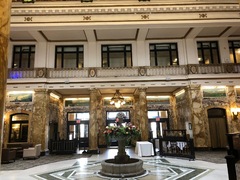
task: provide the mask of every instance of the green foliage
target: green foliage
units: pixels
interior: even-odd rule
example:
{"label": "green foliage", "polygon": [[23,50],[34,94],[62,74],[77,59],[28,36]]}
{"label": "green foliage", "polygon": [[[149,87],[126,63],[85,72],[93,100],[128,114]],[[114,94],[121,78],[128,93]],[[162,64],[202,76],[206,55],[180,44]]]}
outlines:
{"label": "green foliage", "polygon": [[125,126],[106,126],[104,133],[105,134],[106,142],[109,144],[112,138],[113,139],[117,140],[122,139],[126,139],[124,140],[128,141],[132,139],[136,139],[141,136],[141,131],[135,126],[130,123],[129,123]]}

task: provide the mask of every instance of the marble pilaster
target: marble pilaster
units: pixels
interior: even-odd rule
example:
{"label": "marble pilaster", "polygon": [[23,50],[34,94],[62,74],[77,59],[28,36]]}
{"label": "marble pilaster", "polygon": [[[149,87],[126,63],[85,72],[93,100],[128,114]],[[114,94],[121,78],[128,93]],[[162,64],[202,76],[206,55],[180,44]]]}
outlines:
{"label": "marble pilaster", "polygon": [[169,116],[169,120],[173,121],[168,123],[171,125],[169,126],[171,126],[170,129],[177,129],[178,125],[177,127],[177,109],[176,98],[175,96],[171,96],[170,99],[170,104],[171,110],[170,108],[170,113],[171,119]]}
{"label": "marble pilaster", "polygon": [[240,125],[239,120],[240,120],[239,118],[240,116],[237,117],[237,119],[234,119],[231,112],[231,108],[235,108],[237,107],[236,96],[234,86],[228,86],[227,91],[227,96],[229,104],[229,108],[226,108],[227,119],[228,125],[228,129],[229,133],[238,132],[240,131]]}
{"label": "marble pilaster", "polygon": [[99,101],[99,103],[97,107],[97,116],[98,132],[98,141],[99,145],[101,145],[105,144],[106,140],[105,142],[105,136],[103,132],[105,130],[106,124],[106,117],[105,117],[102,115],[107,113],[105,112],[107,111],[103,110],[103,101],[102,97],[99,97],[98,103]]}
{"label": "marble pilaster", "polygon": [[89,150],[87,150],[91,153],[98,153],[98,129],[97,116],[98,98],[98,90],[96,89],[90,89],[90,112],[89,129]]}
{"label": "marble pilaster", "polygon": [[139,91],[139,108],[140,112],[139,110],[140,118],[139,127],[141,131],[141,140],[146,141],[148,140],[149,136],[149,128],[148,119],[147,110],[148,112],[147,105],[146,92],[146,88],[140,88],[138,89]]}
{"label": "marble pilaster", "polygon": [[[65,121],[64,117],[63,107],[63,103],[62,99],[55,99],[50,96],[49,109],[49,126],[51,134],[49,134],[49,140],[52,139],[52,140],[63,139],[67,139],[67,133],[65,129],[67,128],[67,126],[67,117]],[[58,126],[58,132],[55,132],[55,129],[53,128],[54,124],[57,124]]]}
{"label": "marble pilaster", "polygon": [[[0,0],[0,147],[2,147],[3,139],[4,114],[5,104],[6,90],[7,70],[7,63],[8,57],[7,59],[8,51],[8,45],[9,39],[10,25],[11,9],[11,5],[12,1],[10,0]],[[0,148],[0,154],[1,154],[2,148]],[[0,157],[0,163],[1,161],[1,156]]]}
{"label": "marble pilaster", "polygon": [[29,128],[31,130],[30,135],[30,142],[32,142],[34,144],[38,144],[38,143],[42,144],[42,150],[47,151],[48,151],[48,141],[49,115],[49,95],[46,89],[35,89],[34,100],[34,105],[33,110],[32,117]]}

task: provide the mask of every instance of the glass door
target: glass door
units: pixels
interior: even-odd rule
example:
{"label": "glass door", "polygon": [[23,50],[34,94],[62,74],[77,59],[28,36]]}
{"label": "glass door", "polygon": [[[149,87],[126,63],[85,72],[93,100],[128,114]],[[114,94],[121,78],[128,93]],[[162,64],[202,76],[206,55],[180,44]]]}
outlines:
{"label": "glass door", "polygon": [[89,115],[88,111],[87,113],[83,112],[85,113],[68,113],[68,139],[71,140],[76,140],[79,147],[79,148],[83,148],[88,147],[89,141]]}
{"label": "glass door", "polygon": [[163,130],[169,129],[169,124],[168,111],[166,110],[149,110],[148,112],[149,128],[150,126],[149,133],[149,138],[152,139],[159,138],[163,136]]}

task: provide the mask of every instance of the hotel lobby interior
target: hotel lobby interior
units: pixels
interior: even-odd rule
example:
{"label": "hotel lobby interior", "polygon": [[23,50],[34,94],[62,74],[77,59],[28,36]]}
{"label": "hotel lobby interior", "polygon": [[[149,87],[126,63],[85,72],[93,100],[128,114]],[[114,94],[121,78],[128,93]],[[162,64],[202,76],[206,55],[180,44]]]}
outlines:
{"label": "hotel lobby interior", "polygon": [[0,2],[0,66],[0,134],[1,150],[0,179],[13,180],[37,179],[42,180],[72,179],[95,180],[105,179],[118,180],[187,180],[191,179],[212,180],[240,179],[240,30],[240,0],[5,0]]}

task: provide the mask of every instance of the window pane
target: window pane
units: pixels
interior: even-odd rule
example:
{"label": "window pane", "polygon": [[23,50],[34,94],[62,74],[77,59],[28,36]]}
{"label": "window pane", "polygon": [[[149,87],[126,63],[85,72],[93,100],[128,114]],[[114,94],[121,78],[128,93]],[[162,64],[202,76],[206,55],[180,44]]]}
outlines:
{"label": "window pane", "polygon": [[161,51],[157,52],[157,66],[166,66],[170,65],[170,61],[169,52],[164,51]]}
{"label": "window pane", "polygon": [[240,63],[240,48],[239,48],[235,50],[236,58],[236,63]]}
{"label": "window pane", "polygon": [[169,45],[167,44],[158,44],[157,46],[156,44],[156,49],[159,50],[169,50]]}
{"label": "window pane", "polygon": [[77,139],[76,138],[77,136],[76,125],[69,125],[69,140]]}
{"label": "window pane", "polygon": [[203,48],[208,48],[206,49],[210,48],[210,43],[208,42],[203,42],[202,45]]}
{"label": "window pane", "polygon": [[30,58],[30,68],[34,68],[34,62],[35,56],[34,58],[35,54],[33,53],[31,53]]}
{"label": "window pane", "polygon": [[176,49],[176,44],[171,44],[171,49],[173,49],[171,50]]}
{"label": "window pane", "polygon": [[83,64],[83,53],[79,53],[78,57],[79,55],[78,68],[83,68],[84,67]]}
{"label": "window pane", "polygon": [[152,132],[153,138],[157,138],[157,127],[156,122],[152,122],[151,121],[150,126]]}
{"label": "window pane", "polygon": [[233,63],[234,63],[234,59],[233,50],[232,49],[228,50],[230,51],[230,62]]}
{"label": "window pane", "polygon": [[62,51],[67,52],[76,52],[77,51],[76,47],[64,47],[64,50]]}
{"label": "window pane", "polygon": [[62,47],[57,47],[56,50],[58,52],[62,52]]}
{"label": "window pane", "polygon": [[177,52],[176,51],[172,51],[172,65],[178,65],[179,63],[178,64]]}
{"label": "window pane", "polygon": [[19,47],[14,47],[15,52],[20,52],[21,51],[21,47],[17,46]]}
{"label": "window pane", "polygon": [[84,120],[89,120],[90,119],[90,115],[87,111],[87,113],[77,113],[77,119]]}
{"label": "window pane", "polygon": [[126,56],[127,60],[127,67],[132,67],[132,63],[131,52],[127,52],[126,54],[127,58]]}
{"label": "window pane", "polygon": [[28,54],[24,54],[26,53],[22,54],[21,68],[28,68]]}
{"label": "window pane", "polygon": [[63,65],[64,68],[76,68],[76,54],[74,53],[67,53],[69,54],[64,54],[64,58]]}
{"label": "window pane", "polygon": [[118,53],[112,53],[111,52],[109,61],[110,67],[124,67],[124,53],[120,53],[122,52]]}
{"label": "window pane", "polygon": [[199,64],[204,64],[203,60],[202,51],[200,50],[198,50],[198,58]]}
{"label": "window pane", "polygon": [[108,53],[102,53],[102,67],[108,67],[107,54]]}
{"label": "window pane", "polygon": [[15,54],[13,65],[13,68],[19,68],[20,66],[20,54]]}
{"label": "window pane", "polygon": [[61,55],[62,54],[57,54],[56,59],[56,68],[62,68]]}
{"label": "window pane", "polygon": [[208,49],[204,49],[204,60],[205,64],[211,64],[211,59],[210,50]]}
{"label": "window pane", "polygon": [[19,121],[28,120],[29,116],[26,114],[20,114],[16,115],[13,115],[12,117],[12,121]]}
{"label": "window pane", "polygon": [[212,50],[213,60],[213,64],[218,64],[219,63],[218,58],[219,60],[218,55],[218,51],[215,49]]}
{"label": "window pane", "polygon": [[150,45],[149,49],[150,47],[150,50],[154,50],[155,45],[154,47],[154,45]]}
{"label": "window pane", "polygon": [[217,47],[217,43],[213,42],[212,41],[211,46],[212,48],[216,48]]}
{"label": "window pane", "polygon": [[154,52],[150,52],[150,66],[156,66],[155,61],[155,53]]}
{"label": "window pane", "polygon": [[20,132],[20,123],[16,123],[18,124],[13,124],[12,127],[11,135],[10,136],[10,140],[11,142],[15,142],[18,141]]}
{"label": "window pane", "polygon": [[22,123],[20,135],[21,139],[21,141],[26,142],[27,142],[28,132],[28,124],[26,123]]}
{"label": "window pane", "polygon": [[86,124],[80,124],[80,138],[84,138],[88,137],[88,125]]}

